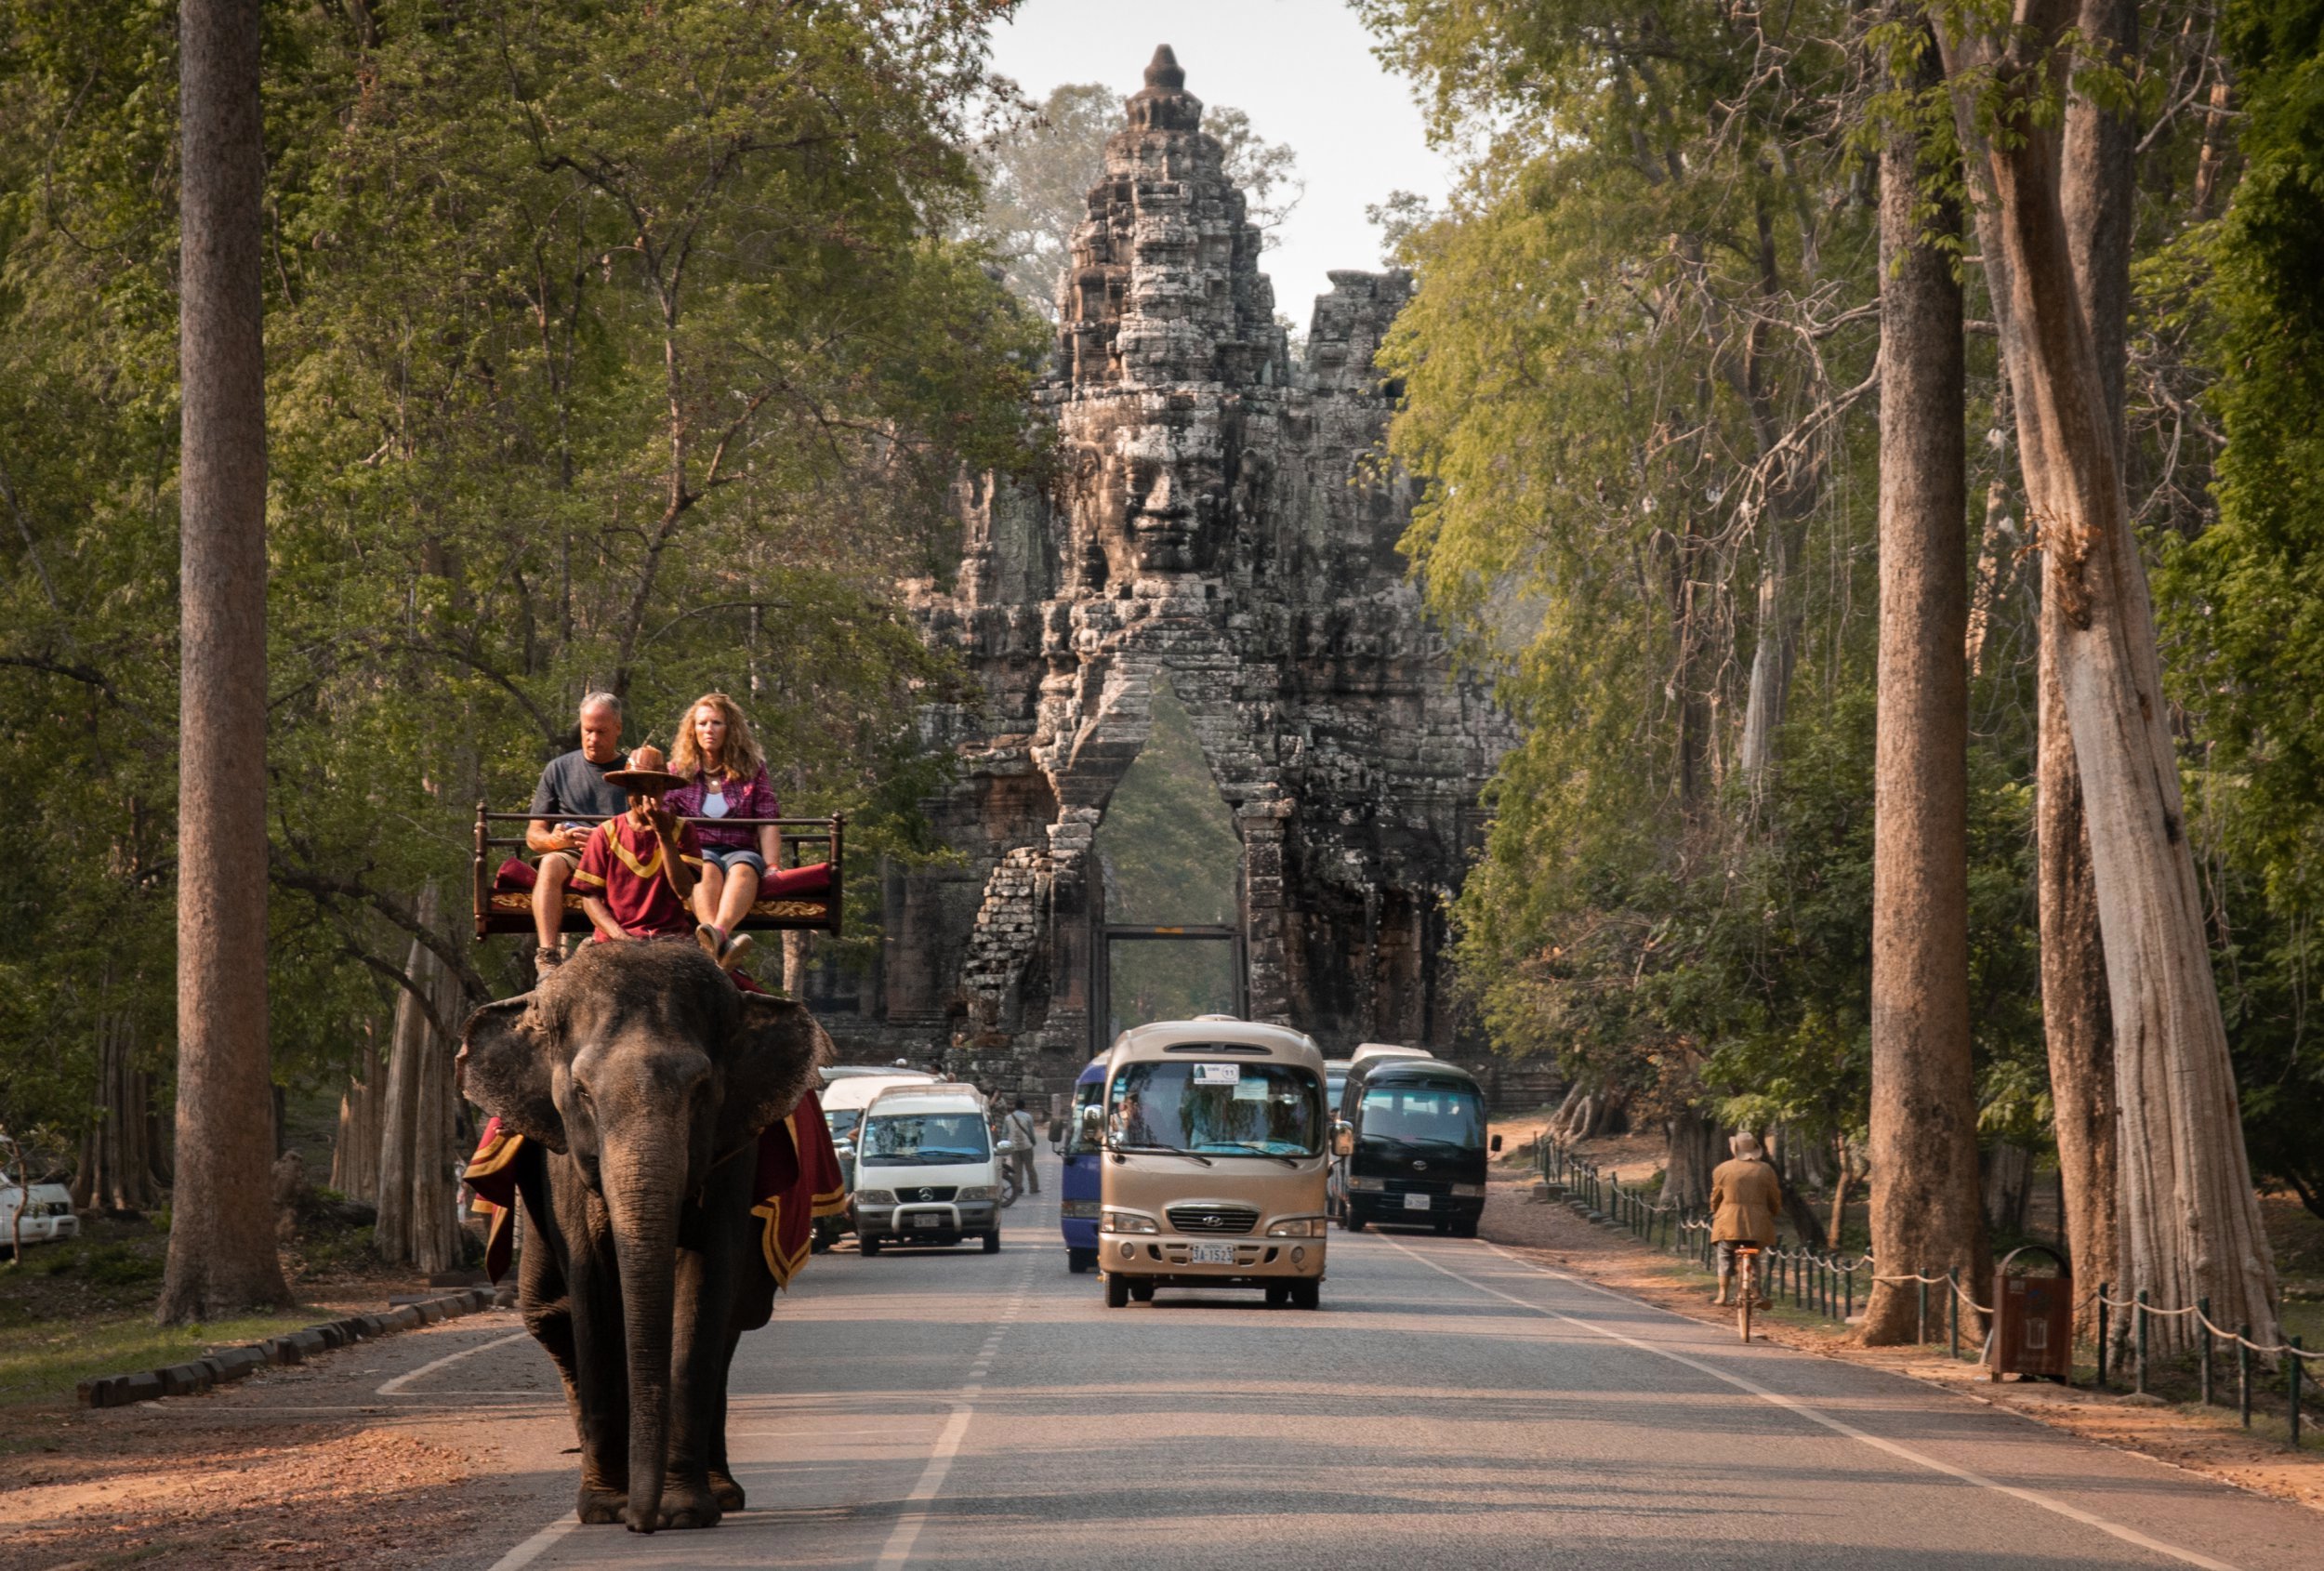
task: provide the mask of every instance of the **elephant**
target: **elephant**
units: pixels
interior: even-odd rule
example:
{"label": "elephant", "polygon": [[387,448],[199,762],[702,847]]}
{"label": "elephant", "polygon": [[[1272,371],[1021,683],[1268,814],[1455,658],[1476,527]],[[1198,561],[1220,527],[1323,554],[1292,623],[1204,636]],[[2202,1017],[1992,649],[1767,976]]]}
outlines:
{"label": "elephant", "polygon": [[752,1205],[758,1136],[798,1106],[830,1052],[828,1036],[800,1004],[743,991],[691,942],[587,944],[529,994],[482,1006],[467,1021],[461,1054],[468,1097],[522,1137],[513,1169],[525,1228],[518,1292],[524,1322],[561,1370],[583,1459],[576,1513],[585,1525],[624,1521],[632,1532],[712,1526],[745,1501],[725,1457],[726,1380],[740,1335],[770,1319],[774,1283],[759,1266]]}

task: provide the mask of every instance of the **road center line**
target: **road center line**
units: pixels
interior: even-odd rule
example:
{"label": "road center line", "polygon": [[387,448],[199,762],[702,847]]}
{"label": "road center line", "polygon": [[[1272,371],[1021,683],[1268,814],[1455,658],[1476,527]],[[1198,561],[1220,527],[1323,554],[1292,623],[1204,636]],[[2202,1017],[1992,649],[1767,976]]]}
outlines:
{"label": "road center line", "polygon": [[993,1358],[1012,1317],[1021,1311],[1031,1284],[1029,1278],[1021,1278],[993,1331],[978,1353],[969,1380],[953,1399],[951,1415],[938,1436],[921,1475],[904,1500],[905,1509],[874,1564],[878,1568],[905,1566],[929,1514],[928,1505],[940,1494],[966,1434]]}
{"label": "road center line", "polygon": [[[2020,1500],[2104,1532],[2125,1542],[2206,1571],[2238,1571],[2233,1565],[2158,1539],[2039,1491],[2003,1484],[1865,1431],[1812,1406],[1680,1352],[1535,1303],[1476,1280],[1434,1261],[1394,1239],[1383,1236],[1378,1239],[1440,1274],[1530,1312],[1691,1368],[1813,1421],[1835,1432],[1924,1468]],[[1530,1262],[1494,1244],[1480,1246],[1524,1270],[1619,1298],[1616,1294],[1566,1274]]]}
{"label": "road center line", "polygon": [[490,1350],[530,1339],[530,1331],[521,1330],[490,1341],[458,1351],[438,1358],[401,1376],[390,1379],[376,1388],[376,1395],[391,1395],[399,1393],[408,1383],[444,1366]]}

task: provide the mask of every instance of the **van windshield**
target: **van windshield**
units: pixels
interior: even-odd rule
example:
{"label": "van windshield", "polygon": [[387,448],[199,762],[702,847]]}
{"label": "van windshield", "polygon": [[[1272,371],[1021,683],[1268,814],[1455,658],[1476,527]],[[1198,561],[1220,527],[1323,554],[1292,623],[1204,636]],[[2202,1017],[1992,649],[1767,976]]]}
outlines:
{"label": "van windshield", "polygon": [[1480,1098],[1472,1089],[1439,1086],[1400,1085],[1367,1088],[1361,1101],[1361,1128],[1364,1138],[1481,1148],[1486,1142]]}
{"label": "van windshield", "polygon": [[1315,1155],[1320,1150],[1321,1087],[1314,1072],[1299,1066],[1270,1063],[1210,1063],[1199,1062],[1136,1063],[1119,1068],[1112,1084],[1107,1125],[1110,1142],[1116,1149],[1278,1156]]}
{"label": "van windshield", "polygon": [[858,1159],[867,1164],[908,1166],[957,1165],[988,1161],[992,1154],[984,1119],[971,1112],[940,1114],[890,1115],[865,1119]]}
{"label": "van windshield", "polygon": [[847,1140],[862,1118],[862,1109],[826,1109],[825,1114],[830,1132],[835,1141]]}

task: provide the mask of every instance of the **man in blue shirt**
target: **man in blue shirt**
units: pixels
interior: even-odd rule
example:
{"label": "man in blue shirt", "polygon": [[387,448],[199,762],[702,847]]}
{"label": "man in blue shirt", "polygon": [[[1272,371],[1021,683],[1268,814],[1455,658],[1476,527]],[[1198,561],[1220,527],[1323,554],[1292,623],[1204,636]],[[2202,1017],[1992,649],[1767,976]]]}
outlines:
{"label": "man in blue shirt", "polygon": [[577,715],[581,747],[552,759],[543,771],[530,810],[535,816],[526,832],[527,849],[539,855],[532,900],[537,939],[536,968],[546,970],[562,960],[563,894],[594,827],[627,812],[628,796],[621,786],[606,782],[606,773],[623,768],[627,760],[620,746],[623,718],[619,700],[610,693],[593,692],[583,699]]}

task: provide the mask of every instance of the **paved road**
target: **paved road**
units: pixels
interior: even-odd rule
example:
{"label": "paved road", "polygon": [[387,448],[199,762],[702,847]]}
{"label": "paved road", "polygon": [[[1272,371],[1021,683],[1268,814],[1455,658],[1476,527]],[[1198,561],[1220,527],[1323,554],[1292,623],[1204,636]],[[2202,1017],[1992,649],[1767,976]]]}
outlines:
{"label": "paved road", "polygon": [[[1254,1295],[1162,1294],[1154,1305],[1105,1311],[1094,1278],[1068,1274],[1056,1237],[1050,1193],[1011,1211],[1004,1251],[842,1252],[817,1260],[769,1330],[746,1340],[734,1380],[733,1452],[752,1507],[710,1532],[641,1536],[558,1523],[573,1477],[561,1423],[536,1406],[526,1477],[537,1515],[508,1525],[499,1570],[617,1567],[1910,1567],[1918,1571],[2142,1566],[2324,1567],[2324,1521],[2297,1507],[2262,1500],[1887,1374],[1756,1345],[1539,1269],[1484,1244],[1414,1234],[1336,1235],[1320,1312],[1264,1311]],[[519,1340],[404,1380],[390,1400],[507,1399],[539,1389],[546,1361]]]}

